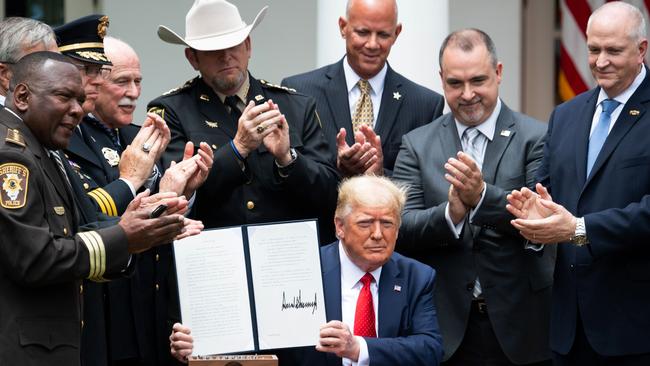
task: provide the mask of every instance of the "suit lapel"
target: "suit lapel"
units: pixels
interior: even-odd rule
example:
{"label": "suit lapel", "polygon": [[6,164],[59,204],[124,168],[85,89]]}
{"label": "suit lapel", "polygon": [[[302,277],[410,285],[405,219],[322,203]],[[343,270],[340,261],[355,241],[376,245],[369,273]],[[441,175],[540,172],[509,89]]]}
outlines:
{"label": "suit lapel", "polygon": [[338,243],[326,248],[323,252],[321,258],[323,268],[324,294],[326,301],[326,315],[327,321],[336,320],[342,320],[341,297],[341,273]]}
{"label": "suit lapel", "polygon": [[650,93],[646,85],[650,82],[650,76],[647,74],[643,82],[624,106],[614,126],[607,137],[595,162],[590,175],[585,182],[586,187],[603,166],[623,138],[640,118],[646,113],[646,109],[642,103],[650,100]]}
{"label": "suit lapel", "polygon": [[[395,77],[395,73],[390,66],[388,66],[378,115],[374,129],[377,135],[383,136],[387,136],[394,125],[398,123],[396,119],[403,100],[407,96],[402,93],[401,84]],[[400,97],[396,97],[396,95],[400,95]]]}
{"label": "suit lapel", "polygon": [[401,289],[405,289],[403,280],[400,276],[400,272],[392,257],[382,268],[381,273],[378,290],[378,322],[379,326],[377,335],[381,338],[388,338],[397,336],[399,333],[401,317],[401,311],[405,306],[405,296]]}
{"label": "suit lapel", "polygon": [[599,89],[595,89],[582,107],[581,111],[577,114],[576,123],[575,137],[573,140],[575,143],[576,169],[578,185],[584,187],[586,180],[586,167],[588,148],[589,138],[592,120],[595,109],[595,102],[596,104]]}
{"label": "suit lapel", "polygon": [[[448,113],[442,117],[441,123],[443,127],[441,130],[442,132],[438,135],[440,144],[443,154],[444,160],[442,161],[446,162],[448,158],[452,157],[456,157],[457,152],[462,151],[462,147],[454,119],[452,114]],[[428,149],[433,153],[436,150],[432,149]]]}
{"label": "suit lapel", "polygon": [[204,121],[197,121],[198,124],[203,125],[204,129],[212,131],[220,131],[228,135],[231,139],[235,136],[237,128],[237,121],[232,121],[230,115],[227,111],[224,105],[219,98],[209,86],[203,82],[202,78],[196,81],[199,83],[196,97],[198,100],[199,110],[204,117]]}
{"label": "suit lapel", "polygon": [[[502,102],[501,110],[496,122],[495,131],[492,141],[489,141],[487,145],[482,168],[482,172],[485,182],[490,184],[494,184],[497,168],[502,157],[508,145],[516,133],[515,122],[511,110]],[[501,131],[509,131],[502,134]]]}
{"label": "suit lapel", "polygon": [[336,132],[344,127],[347,133],[346,140],[349,145],[354,144],[354,137],[352,131],[352,125],[346,81],[343,66],[344,58],[337,63],[329,67],[325,75],[329,80],[325,88],[325,93],[327,100],[327,105],[329,106],[331,114],[337,127]]}
{"label": "suit lapel", "polygon": [[[326,317],[327,321],[336,320],[342,321],[341,294],[341,273],[339,253],[339,245],[337,241],[336,243],[323,248],[321,254],[324,288],[325,303],[326,309]],[[330,353],[325,354],[327,365],[341,365],[341,359],[334,354]]]}
{"label": "suit lapel", "polygon": [[75,130],[71,137],[68,147],[67,146],[66,151],[72,154],[77,158],[82,159],[98,167],[98,168],[102,168],[101,162],[97,161],[95,152],[86,144],[82,135],[86,129],[83,121]]}

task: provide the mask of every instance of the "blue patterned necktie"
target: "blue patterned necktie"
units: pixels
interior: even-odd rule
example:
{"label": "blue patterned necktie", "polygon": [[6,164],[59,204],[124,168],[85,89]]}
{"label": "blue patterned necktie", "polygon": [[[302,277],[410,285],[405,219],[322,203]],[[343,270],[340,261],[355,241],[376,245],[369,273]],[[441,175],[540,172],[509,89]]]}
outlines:
{"label": "blue patterned necktie", "polygon": [[105,133],[109,138],[112,142],[118,153],[122,153],[122,148],[118,137],[116,129],[112,129],[108,127],[96,118],[88,116],[90,117],[85,120],[87,120]]}
{"label": "blue patterned necktie", "polygon": [[590,138],[588,150],[587,171],[587,176],[588,178],[599,153],[608,135],[611,122],[611,114],[618,106],[621,103],[612,99],[606,99],[602,101],[602,111],[599,117],[599,120]]}

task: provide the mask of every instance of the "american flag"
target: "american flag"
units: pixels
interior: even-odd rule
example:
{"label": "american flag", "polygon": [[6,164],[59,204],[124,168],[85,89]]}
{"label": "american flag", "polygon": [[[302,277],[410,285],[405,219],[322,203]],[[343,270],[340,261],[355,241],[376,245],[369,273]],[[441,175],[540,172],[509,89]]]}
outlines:
{"label": "american flag", "polygon": [[[595,86],[588,64],[588,51],[586,41],[586,31],[588,19],[592,11],[604,4],[607,0],[560,0],[561,22],[561,31],[560,64],[558,80],[558,86],[560,98],[565,101]],[[638,7],[644,15],[648,27],[650,0],[627,0],[626,2]],[[646,62],[649,56],[646,55]]]}

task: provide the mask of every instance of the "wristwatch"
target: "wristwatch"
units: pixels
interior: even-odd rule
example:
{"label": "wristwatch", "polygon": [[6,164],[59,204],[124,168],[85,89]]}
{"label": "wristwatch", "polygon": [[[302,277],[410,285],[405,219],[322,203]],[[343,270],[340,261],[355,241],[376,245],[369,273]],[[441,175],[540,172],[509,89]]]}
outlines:
{"label": "wristwatch", "polygon": [[281,166],[275,159],[275,164],[278,169],[278,173],[280,177],[284,178],[288,177],[295,162],[298,156],[297,152],[294,148],[290,148],[289,152],[290,152],[291,159],[289,163],[283,166]]}
{"label": "wristwatch", "polygon": [[578,246],[583,246],[589,243],[586,233],[586,229],[585,224],[584,217],[576,218],[576,227],[574,235],[570,238],[570,242]]}

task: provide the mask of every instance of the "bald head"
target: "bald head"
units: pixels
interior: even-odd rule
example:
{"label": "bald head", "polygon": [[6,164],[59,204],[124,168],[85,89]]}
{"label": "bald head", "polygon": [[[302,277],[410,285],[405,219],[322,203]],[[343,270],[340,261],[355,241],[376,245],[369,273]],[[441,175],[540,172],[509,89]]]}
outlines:
{"label": "bald head", "polygon": [[138,56],[132,47],[126,43],[118,39],[111,37],[104,37],[104,49],[107,56],[111,61],[113,65],[111,72],[99,89],[99,94],[95,104],[94,114],[106,125],[110,128],[118,128],[126,126],[132,123],[137,100],[141,92],[141,83],[142,77],[140,69],[140,62]]}
{"label": "bald head", "polygon": [[103,41],[105,53],[114,65],[114,59],[134,58],[139,63],[139,59],[134,49],[129,45],[125,42],[119,39],[110,36],[106,36]]}
{"label": "bald head", "polygon": [[589,18],[587,26],[587,35],[595,22],[602,26],[608,26],[625,27],[625,32],[633,41],[638,42],[646,38],[646,26],[644,18],[640,10],[634,6],[621,1],[615,1],[606,3],[594,11]]}
{"label": "bald head", "polygon": [[362,11],[363,8],[383,8],[385,13],[391,15],[394,19],[394,23],[397,24],[398,16],[398,9],[397,4],[395,0],[348,0],[346,7],[346,17],[350,19],[351,12]]}

